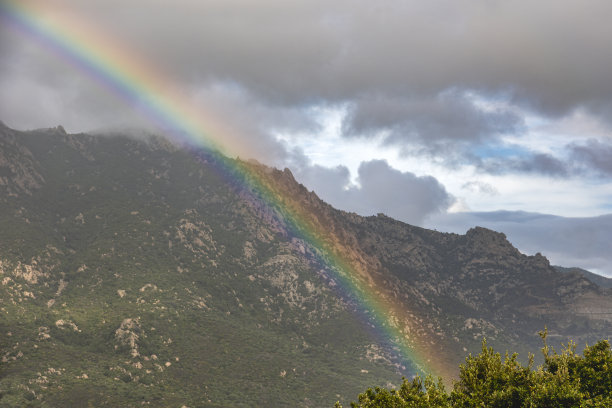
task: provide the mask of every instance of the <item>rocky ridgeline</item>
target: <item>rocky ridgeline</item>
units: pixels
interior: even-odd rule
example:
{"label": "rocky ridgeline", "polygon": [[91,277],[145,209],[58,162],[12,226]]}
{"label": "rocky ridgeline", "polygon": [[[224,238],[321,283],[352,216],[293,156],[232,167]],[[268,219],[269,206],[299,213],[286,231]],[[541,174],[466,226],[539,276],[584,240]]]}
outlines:
{"label": "rocky ridgeline", "polygon": [[322,239],[332,243],[358,271],[363,271],[363,281],[385,282],[383,294],[402,303],[403,308],[410,311],[413,318],[428,321],[428,326],[419,328],[427,339],[435,339],[430,351],[443,354],[450,348],[457,357],[455,363],[462,362],[462,348],[474,349],[483,336],[500,343],[498,347],[518,350],[537,349],[540,344],[537,332],[546,326],[553,337],[564,343],[572,339],[580,344],[591,343],[610,336],[612,326],[612,300],[612,292],[607,288],[596,285],[579,273],[562,274],[557,271],[542,254],[528,256],[520,253],[507,239],[505,234],[476,226],[463,235],[442,233],[408,225],[381,214],[373,217],[363,217],[334,209],[294,180],[289,170],[266,170],[265,166],[259,166],[259,174],[267,176],[271,184],[295,206],[311,216],[310,222],[326,234]]}
{"label": "rocky ridgeline", "polygon": [[[261,178],[283,205],[273,208],[256,199],[258,193],[230,186],[204,156],[197,157],[159,138],[130,139],[119,136],[68,135],[60,128],[18,133],[0,124],[0,338],[2,343],[1,406],[68,406],[80,404],[120,406],[331,406],[335,400],[345,401],[372,384],[386,385],[412,372],[394,359],[394,353],[353,311],[355,305],[340,296],[328,263],[319,261],[333,255],[347,261],[351,267],[350,279],[375,292],[389,308],[392,323],[406,332],[412,343],[436,359],[426,363],[443,374],[462,361],[467,352],[478,352],[483,336],[499,350],[534,351],[539,345],[537,331],[547,326],[554,341],[593,342],[612,333],[612,316],[600,312],[612,310],[611,292],[586,280],[583,274],[557,272],[542,255],[524,256],[499,233],[477,227],[462,235],[441,233],[401,223],[383,215],[364,217],[334,209],[297,182],[289,170],[276,170],[254,162],[233,162]],[[299,233],[288,233],[286,207],[300,214],[299,225],[314,233],[325,248],[314,247]]]}

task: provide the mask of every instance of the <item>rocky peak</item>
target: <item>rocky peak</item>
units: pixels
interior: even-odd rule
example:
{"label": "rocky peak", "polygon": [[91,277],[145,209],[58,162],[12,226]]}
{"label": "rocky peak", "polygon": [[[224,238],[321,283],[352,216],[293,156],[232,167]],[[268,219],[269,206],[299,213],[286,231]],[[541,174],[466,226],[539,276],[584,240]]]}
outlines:
{"label": "rocky peak", "polygon": [[464,241],[465,243],[463,249],[475,256],[482,257],[487,257],[492,255],[496,257],[504,256],[515,257],[520,256],[520,252],[508,241],[505,234],[481,227],[474,227],[467,231],[464,237]]}

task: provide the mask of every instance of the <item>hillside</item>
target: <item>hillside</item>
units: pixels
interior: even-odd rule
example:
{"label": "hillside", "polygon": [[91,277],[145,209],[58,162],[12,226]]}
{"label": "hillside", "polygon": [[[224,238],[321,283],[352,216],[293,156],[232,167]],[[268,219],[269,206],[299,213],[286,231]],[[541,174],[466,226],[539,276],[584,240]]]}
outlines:
{"label": "hillside", "polygon": [[[399,364],[392,351],[354,310],[354,305],[340,294],[315,256],[318,249],[288,233],[281,217],[237,188],[203,155],[182,149],[161,138],[132,139],[121,136],[68,135],[61,127],[20,133],[0,124],[0,337],[1,341],[0,406],[182,406],[331,406],[336,399],[345,402],[369,385],[399,383],[402,375],[411,375],[411,367]],[[479,350],[483,335],[498,350],[532,350],[540,344],[537,331],[547,326],[551,340],[575,339],[579,345],[611,336],[612,315],[600,313],[612,310],[612,291],[598,286],[578,274],[557,272],[542,255],[524,256],[502,234],[477,227],[463,235],[445,234],[405,224],[382,215],[367,217],[335,210],[294,180],[290,170],[275,170],[254,162],[233,161],[235,166],[266,181],[287,207],[297,208],[314,230],[360,273],[350,278],[376,285],[380,297],[404,312],[397,320],[440,374],[446,374],[470,353]]]}
{"label": "hillside", "polygon": [[557,271],[565,273],[576,273],[581,275],[591,282],[603,288],[612,288],[612,278],[608,278],[604,276],[599,275],[583,269],[574,267],[570,267],[570,268],[558,266],[553,266]]}

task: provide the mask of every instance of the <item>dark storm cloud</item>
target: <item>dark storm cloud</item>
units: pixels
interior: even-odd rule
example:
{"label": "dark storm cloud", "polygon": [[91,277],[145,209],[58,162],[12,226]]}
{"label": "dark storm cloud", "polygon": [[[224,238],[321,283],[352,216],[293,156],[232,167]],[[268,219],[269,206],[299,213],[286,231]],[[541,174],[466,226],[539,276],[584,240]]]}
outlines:
{"label": "dark storm cloud", "polygon": [[[438,96],[449,90],[468,90],[485,98],[500,98],[545,115],[560,116],[580,107],[609,121],[612,90],[612,54],[608,51],[612,28],[609,22],[612,5],[607,0],[556,1],[491,1],[455,0],[374,2],[362,0],[257,1],[216,0],[208,1],[182,0],[171,3],[157,0],[67,2],[52,0],[54,13],[64,12],[100,28],[110,40],[134,50],[186,88],[206,86],[218,81],[235,83],[253,95],[255,101],[273,106],[348,103],[355,107],[347,127],[359,130],[390,129],[395,131],[389,141],[401,143],[416,135],[419,141],[441,138],[470,140],[514,128],[517,120],[506,112],[494,113],[477,109],[460,99],[440,100]],[[24,53],[21,41],[2,41],[2,57],[11,60]],[[36,65],[36,58],[25,58],[20,67]],[[2,72],[14,79],[20,76],[19,69]],[[41,86],[47,82],[42,72],[35,81]],[[84,88],[73,88],[70,92],[92,92]],[[380,111],[386,107],[391,111],[386,114]]]}
{"label": "dark storm cloud", "polygon": [[612,251],[610,251],[610,242],[612,242],[612,215],[583,218],[570,218],[534,213],[500,211],[498,212],[445,214],[432,217],[426,224],[442,231],[461,233],[476,225],[503,232],[507,235],[509,241],[522,251],[528,254],[539,252],[548,257],[552,264],[569,267],[575,266],[590,270],[612,277]]}
{"label": "dark storm cloud", "polygon": [[341,166],[333,169],[329,169],[318,166],[308,167],[300,169],[297,174],[298,179],[308,187],[314,189],[324,200],[337,207],[363,215],[372,215],[380,212],[408,223],[419,225],[429,216],[446,210],[453,201],[451,197],[437,180],[431,176],[419,177],[409,172],[401,172],[390,167],[385,161],[379,160],[360,163],[358,174],[358,186],[350,184],[349,173],[347,169]]}

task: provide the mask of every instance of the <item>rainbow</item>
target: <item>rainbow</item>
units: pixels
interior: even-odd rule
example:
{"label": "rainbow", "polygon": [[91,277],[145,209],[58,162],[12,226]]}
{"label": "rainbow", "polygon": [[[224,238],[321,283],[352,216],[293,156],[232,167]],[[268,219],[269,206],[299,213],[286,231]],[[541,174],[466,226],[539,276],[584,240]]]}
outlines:
{"label": "rainbow", "polygon": [[317,261],[323,268],[327,279],[334,281],[337,294],[352,304],[364,322],[364,329],[374,331],[380,342],[397,351],[396,362],[407,367],[406,373],[444,375],[449,373],[438,352],[422,345],[425,341],[415,342],[414,332],[420,323],[412,322],[414,316],[383,295],[382,287],[371,279],[365,279],[356,262],[352,262],[347,255],[347,251],[334,241],[332,232],[313,220],[306,208],[283,196],[270,180],[243,163],[229,158],[225,153],[230,148],[223,143],[232,130],[189,103],[189,99],[167,80],[151,68],[151,64],[138,60],[134,52],[128,52],[92,30],[91,26],[65,18],[40,4],[33,5],[29,2],[3,1],[0,5],[0,17],[8,26],[72,65],[139,112],[176,142],[188,146],[214,164],[216,171],[258,205],[272,209],[277,214],[277,220],[284,225],[288,236],[302,240],[315,250]]}

